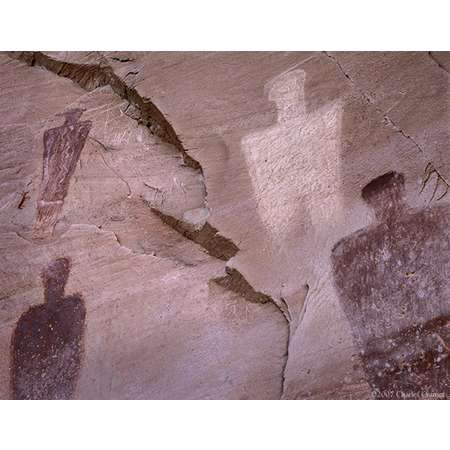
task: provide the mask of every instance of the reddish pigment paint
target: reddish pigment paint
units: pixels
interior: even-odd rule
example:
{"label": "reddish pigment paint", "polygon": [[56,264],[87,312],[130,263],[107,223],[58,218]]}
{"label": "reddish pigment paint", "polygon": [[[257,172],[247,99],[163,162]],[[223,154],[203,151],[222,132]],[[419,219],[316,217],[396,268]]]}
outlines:
{"label": "reddish pigment paint", "polygon": [[75,109],[64,113],[66,119],[62,126],[48,130],[44,134],[43,170],[40,194],[37,203],[37,214],[34,229],[35,237],[45,237],[52,234],[69,188],[70,180],[74,172],[82,150],[92,125],[92,121],[77,122],[83,113],[82,109]]}
{"label": "reddish pigment paint", "polygon": [[20,317],[13,336],[11,348],[12,360],[12,395],[14,399],[69,399],[73,397],[81,364],[83,335],[86,311],[83,300],[79,294],[64,297],[64,289],[69,275],[70,265],[68,259],[62,258],[54,261],[45,269],[42,275],[44,287],[45,303],[32,307]]}
{"label": "reddish pigment paint", "polygon": [[409,210],[404,202],[404,181],[402,175],[392,172],[371,181],[362,191],[363,198],[375,211],[376,223],[341,240],[332,251],[332,261],[336,285],[342,307],[351,325],[356,344],[359,349],[368,380],[376,398],[424,398],[432,395],[450,397],[449,361],[450,349],[450,209],[447,205],[430,207],[420,210]]}

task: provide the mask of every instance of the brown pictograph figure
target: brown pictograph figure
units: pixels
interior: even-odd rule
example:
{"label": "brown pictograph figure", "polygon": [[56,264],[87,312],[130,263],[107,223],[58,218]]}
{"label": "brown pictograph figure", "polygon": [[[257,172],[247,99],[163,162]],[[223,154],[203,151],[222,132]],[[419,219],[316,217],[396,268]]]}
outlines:
{"label": "brown pictograph figure", "polygon": [[61,258],[54,261],[43,271],[42,276],[44,287],[45,303],[32,307],[20,317],[13,335],[11,345],[11,376],[12,398],[17,399],[69,399],[73,397],[81,364],[83,335],[86,312],[82,297],[77,294],[64,297],[64,291],[70,270],[70,261],[66,258]]}
{"label": "brown pictograph figure", "polygon": [[65,121],[62,126],[45,131],[43,140],[44,144],[43,169],[40,193],[37,203],[37,213],[33,231],[36,238],[43,238],[51,236],[60,213],[69,187],[70,179],[74,172],[82,150],[92,125],[91,121],[77,122],[84,111],[80,109],[74,109],[64,113]]}
{"label": "brown pictograph figure", "polygon": [[356,345],[359,350],[366,375],[376,398],[450,398],[449,358],[450,354],[450,207],[446,205],[430,207],[419,210],[409,209],[404,201],[404,178],[401,174],[390,172],[375,179],[362,190],[362,197],[375,211],[376,223],[341,240],[332,250],[332,262],[335,280],[342,306],[351,326]]}

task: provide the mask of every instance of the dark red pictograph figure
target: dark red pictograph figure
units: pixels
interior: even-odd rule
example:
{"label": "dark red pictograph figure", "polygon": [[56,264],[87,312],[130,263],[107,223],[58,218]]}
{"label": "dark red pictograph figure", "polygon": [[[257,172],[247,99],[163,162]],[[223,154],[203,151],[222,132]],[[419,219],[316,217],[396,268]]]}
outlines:
{"label": "dark red pictograph figure", "polygon": [[37,203],[37,213],[34,228],[34,237],[39,238],[44,238],[52,235],[53,230],[63,206],[68,190],[71,177],[74,172],[82,150],[92,125],[91,121],[78,122],[83,112],[80,108],[64,112],[65,123],[59,127],[47,130],[44,134],[44,144],[43,169],[40,193]]}
{"label": "dark red pictograph figure", "polygon": [[376,398],[409,398],[450,397],[449,359],[450,355],[450,209],[448,205],[431,207],[420,210],[409,210],[404,202],[404,177],[400,174],[391,172],[372,181],[362,190],[362,197],[375,211],[377,223],[340,241],[332,250],[332,261],[335,279],[343,309],[351,325],[356,345],[359,349],[367,378],[372,387]]}
{"label": "dark red pictograph figure", "polygon": [[13,335],[11,348],[12,358],[12,394],[14,399],[69,399],[73,396],[81,364],[83,335],[86,312],[83,300],[79,295],[64,296],[64,289],[70,272],[70,263],[68,259],[62,258],[54,261],[43,271],[42,276],[44,287],[45,303],[32,307],[20,317]]}

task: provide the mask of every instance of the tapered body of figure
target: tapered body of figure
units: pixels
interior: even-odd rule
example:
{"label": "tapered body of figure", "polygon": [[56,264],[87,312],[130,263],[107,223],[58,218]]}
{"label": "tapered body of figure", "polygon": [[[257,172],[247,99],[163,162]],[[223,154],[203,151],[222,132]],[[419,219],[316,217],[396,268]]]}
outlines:
{"label": "tapered body of figure", "polygon": [[75,109],[65,113],[65,122],[62,126],[48,130],[44,134],[43,170],[40,193],[37,203],[37,213],[33,233],[36,238],[45,238],[51,236],[63,206],[68,190],[71,177],[74,172],[82,150],[92,125],[91,121],[78,122],[83,110]]}

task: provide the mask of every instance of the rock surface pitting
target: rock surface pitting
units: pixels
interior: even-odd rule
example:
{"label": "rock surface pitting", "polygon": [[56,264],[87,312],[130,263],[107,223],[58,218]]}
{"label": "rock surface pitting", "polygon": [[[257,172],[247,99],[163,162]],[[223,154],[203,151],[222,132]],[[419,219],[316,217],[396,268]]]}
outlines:
{"label": "rock surface pitting", "polygon": [[[0,397],[14,398],[11,345],[18,320],[44,303],[40,273],[54,261],[70,257],[71,270],[66,291],[80,293],[86,312],[76,383],[68,382],[63,398],[382,398],[421,393],[387,376],[377,385],[378,365],[391,359],[371,359],[360,354],[372,337],[358,334],[363,329],[384,340],[420,326],[419,337],[407,338],[406,346],[433,352],[433,360],[445,355],[448,286],[432,293],[428,307],[416,308],[422,281],[431,290],[430,279],[407,277],[411,292],[393,274],[392,291],[377,294],[376,267],[358,250],[354,270],[340,272],[333,253],[338,243],[370,226],[375,218],[360,194],[365,186],[386,173],[399,173],[404,181],[403,196],[409,209],[426,216],[438,210],[440,223],[448,223],[450,164],[447,155],[448,144],[450,55],[442,52],[242,52],[14,52],[0,56],[1,169],[0,214],[2,260],[0,314]],[[65,177],[57,209],[38,234],[35,225],[45,190],[41,183],[46,130],[61,130],[61,114],[82,110],[82,122],[90,124],[73,167],[64,163]],[[403,261],[416,243],[440,256],[427,259],[425,272],[448,280],[448,230],[442,224],[419,235],[399,226],[388,250]],[[434,369],[415,379],[430,394],[447,394],[445,356]],[[368,306],[354,307],[370,291],[381,310],[373,321]],[[396,312],[403,304],[417,312],[403,320]],[[70,149],[72,140],[63,138],[51,148]],[[44,386],[50,386],[55,378],[50,372],[42,377]],[[414,374],[423,365],[411,364]]]}

